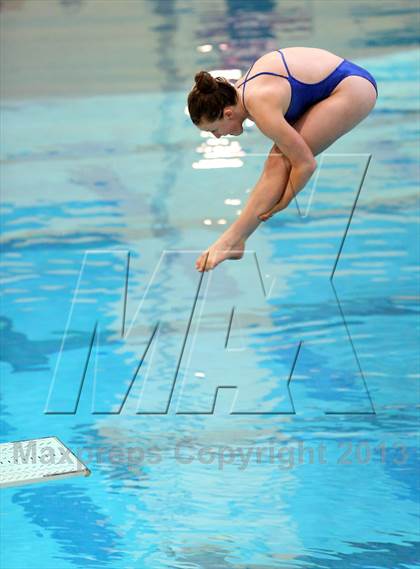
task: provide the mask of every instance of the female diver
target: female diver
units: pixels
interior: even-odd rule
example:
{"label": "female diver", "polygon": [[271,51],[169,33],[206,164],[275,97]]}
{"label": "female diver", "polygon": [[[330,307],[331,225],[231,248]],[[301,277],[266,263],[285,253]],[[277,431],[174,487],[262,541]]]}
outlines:
{"label": "female diver", "polygon": [[288,206],[293,197],[304,187],[316,169],[315,156],[322,152],[366,117],[374,107],[377,97],[377,85],[371,74],[361,67],[326,50],[306,47],[290,47],[268,53],[256,60],[246,74],[233,85],[222,77],[214,78],[204,70],[196,74],[195,83],[188,97],[188,109],[193,123],[201,130],[210,132],[217,138],[228,134],[237,136],[243,132],[243,121],[248,118],[274,143],[269,153],[260,177],[239,217],[196,261],[196,267],[200,272],[212,269],[225,259],[237,259],[242,258],[246,240],[261,222]]}

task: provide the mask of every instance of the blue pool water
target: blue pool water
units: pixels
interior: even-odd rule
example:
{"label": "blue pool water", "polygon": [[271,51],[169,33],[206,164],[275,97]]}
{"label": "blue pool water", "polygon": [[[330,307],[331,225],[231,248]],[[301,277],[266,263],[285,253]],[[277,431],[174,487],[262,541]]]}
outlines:
{"label": "blue pool water", "polygon": [[[194,270],[194,259],[236,217],[260,171],[269,144],[250,124],[241,138],[215,140],[201,136],[184,113],[186,90],[166,85],[136,93],[15,98],[3,100],[1,157],[2,219],[2,442],[56,435],[86,461],[92,476],[3,490],[1,494],[1,567],[155,569],[322,568],[411,569],[419,566],[418,383],[418,181],[418,51],[400,48],[353,59],[377,78],[380,97],[372,115],[318,159],[318,174],[299,197],[300,217],[294,204],[264,225],[250,238],[243,261],[229,262],[202,276]],[[239,61],[228,49],[212,65],[240,66],[264,34],[274,43],[277,36],[262,30],[238,44]],[[370,33],[371,42],[389,47],[384,30]],[[192,3],[178,6],[174,18],[188,17]],[[353,17],[368,18],[367,2]],[[369,166],[359,197],[359,187],[367,162]],[[211,41],[200,31],[200,43]]]}

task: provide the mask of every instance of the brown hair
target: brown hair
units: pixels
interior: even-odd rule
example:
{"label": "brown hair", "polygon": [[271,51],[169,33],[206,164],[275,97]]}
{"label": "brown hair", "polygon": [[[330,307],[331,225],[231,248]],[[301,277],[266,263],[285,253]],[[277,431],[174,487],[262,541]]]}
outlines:
{"label": "brown hair", "polygon": [[238,99],[237,93],[235,87],[222,77],[213,78],[211,74],[206,71],[200,71],[195,76],[195,84],[188,96],[188,108],[190,116],[194,124],[198,125],[203,117],[210,122],[222,118],[225,107],[236,104]]}

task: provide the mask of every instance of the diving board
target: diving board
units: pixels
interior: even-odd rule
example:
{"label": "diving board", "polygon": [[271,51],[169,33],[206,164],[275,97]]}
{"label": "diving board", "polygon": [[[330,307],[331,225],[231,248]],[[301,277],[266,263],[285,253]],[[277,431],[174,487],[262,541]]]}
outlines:
{"label": "diving board", "polygon": [[90,476],[90,471],[82,461],[56,437],[47,437],[37,439],[0,443],[0,487],[9,487],[79,476]]}

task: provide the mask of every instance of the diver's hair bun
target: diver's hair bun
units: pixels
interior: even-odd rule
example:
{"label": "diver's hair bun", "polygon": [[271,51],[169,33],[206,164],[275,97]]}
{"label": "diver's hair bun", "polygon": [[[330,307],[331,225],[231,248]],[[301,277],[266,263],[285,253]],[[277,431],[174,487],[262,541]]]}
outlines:
{"label": "diver's hair bun", "polygon": [[225,107],[237,105],[238,97],[236,89],[229,81],[222,77],[213,77],[209,72],[202,70],[195,75],[195,83],[188,96],[188,109],[191,119],[195,125],[199,125],[203,118],[210,123],[222,118]]}
{"label": "diver's hair bun", "polygon": [[212,75],[206,71],[199,71],[195,76],[195,86],[198,91],[204,94],[209,94],[214,92],[218,90],[218,83],[216,79],[212,77]]}

